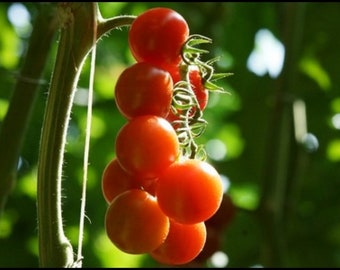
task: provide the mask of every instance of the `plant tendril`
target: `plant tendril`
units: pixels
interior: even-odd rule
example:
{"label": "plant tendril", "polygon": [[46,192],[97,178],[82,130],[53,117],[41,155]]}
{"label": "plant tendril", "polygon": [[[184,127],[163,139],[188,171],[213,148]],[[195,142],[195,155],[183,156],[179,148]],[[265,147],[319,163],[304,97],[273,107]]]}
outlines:
{"label": "plant tendril", "polygon": [[220,58],[216,57],[204,62],[200,59],[201,55],[209,53],[210,51],[195,47],[198,45],[206,43],[212,43],[211,39],[201,35],[193,34],[188,39],[183,46],[181,51],[182,61],[180,67],[182,79],[174,85],[174,89],[171,109],[173,114],[178,118],[171,123],[175,128],[182,152],[182,155],[191,159],[195,159],[206,160],[206,153],[203,145],[197,145],[195,139],[202,135],[204,132],[208,123],[203,118],[203,113],[200,108],[199,103],[192,88],[189,75],[191,70],[195,68],[199,70],[205,88],[210,91],[229,93],[213,82],[231,75],[233,73],[216,73],[213,66]]}

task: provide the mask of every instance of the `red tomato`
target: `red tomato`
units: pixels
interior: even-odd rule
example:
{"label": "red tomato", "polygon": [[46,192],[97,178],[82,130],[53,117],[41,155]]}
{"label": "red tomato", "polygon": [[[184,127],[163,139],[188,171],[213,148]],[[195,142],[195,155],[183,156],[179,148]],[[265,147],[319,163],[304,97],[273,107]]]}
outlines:
{"label": "red tomato", "polygon": [[155,191],[157,182],[157,179],[141,179],[137,176],[130,174],[123,169],[120,165],[116,158],[111,160],[104,170],[102,176],[102,191],[105,201],[109,203],[117,196],[125,191],[132,189],[140,189],[144,190],[148,192],[152,195],[155,195]]}
{"label": "red tomato", "polygon": [[180,153],[180,148],[176,133],[170,123],[163,118],[152,115],[146,115],[133,118],[121,128],[117,135],[115,145],[117,158],[121,166],[129,173],[136,175],[141,179],[152,178],[156,178],[176,160]]}
{"label": "red tomato", "polygon": [[115,87],[115,98],[117,106],[122,115],[129,119],[141,115],[151,114],[162,117],[166,117],[168,114],[171,106],[173,87],[172,79],[170,75],[167,71],[158,68],[148,63],[142,62],[141,63],[137,63],[125,69],[119,77]]}
{"label": "red tomato", "polygon": [[208,219],[217,212],[223,197],[223,188],[220,176],[214,167],[207,162],[195,159],[184,159],[174,163],[166,169],[159,179],[156,191],[156,194],[159,205],[166,215],[180,223],[187,224],[191,224],[204,221]]}
{"label": "red tomato", "polygon": [[206,228],[204,222],[188,225],[181,224],[174,221],[170,219],[170,227],[168,235],[163,244],[162,244],[156,249],[150,253],[150,256],[160,263],[170,265],[176,265],[185,264],[195,259],[204,247],[206,240],[207,233],[206,232]]}
{"label": "red tomato", "polygon": [[157,7],[148,10],[138,16],[131,25],[128,38],[130,49],[132,54],[138,62],[149,62],[155,65],[162,67],[177,65],[181,62],[181,50],[189,35],[189,28],[185,19],[178,13],[172,9],[161,7]]}
{"label": "red tomato", "polygon": [[202,78],[199,70],[198,69],[194,69],[190,71],[189,76],[190,82],[192,86],[193,92],[195,93],[199,106],[202,111],[206,108],[208,102],[209,92],[204,86],[204,81],[203,83]]}
{"label": "red tomato", "polygon": [[115,246],[124,252],[131,254],[140,254],[150,252],[158,247],[163,243],[167,236],[169,231],[169,219],[161,210],[158,205],[156,198],[145,191],[137,189],[131,189],[117,196],[112,202],[108,208],[105,217],[105,226],[108,237]]}
{"label": "red tomato", "polygon": [[108,204],[118,195],[123,192],[133,188],[139,188],[141,184],[137,182],[132,175],[128,174],[125,170],[122,169],[117,160],[118,159],[113,159],[105,168],[102,177],[102,192],[105,199]]}

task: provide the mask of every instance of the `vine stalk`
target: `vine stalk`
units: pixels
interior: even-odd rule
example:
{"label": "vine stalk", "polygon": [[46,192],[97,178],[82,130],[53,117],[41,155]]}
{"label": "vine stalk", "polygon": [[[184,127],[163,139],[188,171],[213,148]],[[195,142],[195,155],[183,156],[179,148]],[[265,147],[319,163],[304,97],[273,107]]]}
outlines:
{"label": "vine stalk", "polygon": [[63,230],[61,192],[62,188],[62,170],[67,131],[74,95],[82,68],[87,56],[94,46],[96,41],[106,32],[115,28],[130,24],[134,18],[133,16],[118,17],[107,20],[101,18],[97,3],[87,3],[66,2],[58,4],[58,13],[60,20],[60,37],[54,70],[51,81],[44,117],[42,130],[38,163],[38,194],[37,199],[38,221],[39,251],[40,267],[70,267],[79,266],[81,262],[74,262],[74,257],[72,245],[65,235]]}

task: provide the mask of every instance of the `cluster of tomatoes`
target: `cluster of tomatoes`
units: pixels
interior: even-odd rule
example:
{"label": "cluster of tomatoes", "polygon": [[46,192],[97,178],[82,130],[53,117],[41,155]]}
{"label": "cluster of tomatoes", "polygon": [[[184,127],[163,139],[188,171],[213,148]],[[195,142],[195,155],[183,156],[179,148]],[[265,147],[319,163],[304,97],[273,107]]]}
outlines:
{"label": "cluster of tomatoes", "polygon": [[[208,98],[207,91],[204,87],[199,68],[191,68],[184,79],[188,80],[197,102],[197,107],[173,110],[173,93],[177,83],[183,80],[179,66],[183,62],[182,51],[184,44],[189,39],[189,28],[183,17],[173,10],[166,8],[152,8],[135,18],[129,30],[129,46],[136,63],[125,69],[118,78],[115,88],[115,100],[118,109],[127,120],[116,135],[115,150],[116,157],[107,164],[102,176],[102,191],[108,206],[105,218],[105,226],[107,234],[112,243],[121,250],[130,254],[148,254],[157,261],[164,264],[173,265],[185,264],[195,259],[204,247],[207,237],[207,230],[205,222],[215,214],[221,205],[223,194],[222,182],[219,174],[213,166],[203,160],[186,156],[183,152],[178,135],[181,127],[174,124],[179,119],[186,119],[197,110],[204,110]],[[180,94],[181,98],[185,99],[185,94]]]}

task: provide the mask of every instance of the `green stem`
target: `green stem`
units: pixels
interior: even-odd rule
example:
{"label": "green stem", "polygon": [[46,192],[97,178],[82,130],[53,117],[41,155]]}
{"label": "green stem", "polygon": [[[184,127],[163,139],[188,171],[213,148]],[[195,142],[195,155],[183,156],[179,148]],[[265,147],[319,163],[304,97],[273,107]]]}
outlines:
{"label": "green stem", "polygon": [[132,20],[129,16],[114,18],[110,20],[102,20],[96,3],[85,3],[65,2],[59,4],[59,16],[61,20],[61,27],[59,44],[54,71],[51,81],[42,130],[38,167],[38,195],[37,199],[40,267],[66,267],[79,265],[74,259],[73,249],[63,230],[61,204],[61,189],[63,160],[69,119],[74,95],[84,61],[93,47],[94,42],[113,27],[118,27],[129,24]]}
{"label": "green stem", "polygon": [[3,210],[8,196],[14,186],[16,177],[17,166],[20,152],[24,139],[39,88],[38,83],[43,71],[51,45],[53,38],[58,26],[57,21],[54,4],[46,4],[39,6],[39,11],[35,20],[29,43],[29,45],[20,74],[19,74],[7,113],[3,121],[0,134],[0,212]]}
{"label": "green stem", "polygon": [[37,196],[40,262],[40,267],[68,267],[73,265],[73,250],[71,244],[64,234],[62,221],[61,200],[61,184],[63,160],[68,124],[74,95],[83,63],[93,44],[93,36],[96,35],[96,9],[94,3],[84,3],[82,4],[70,3],[59,4],[59,16],[61,19],[61,26],[60,37],[54,72],[51,81],[42,130],[38,167],[38,198]]}

